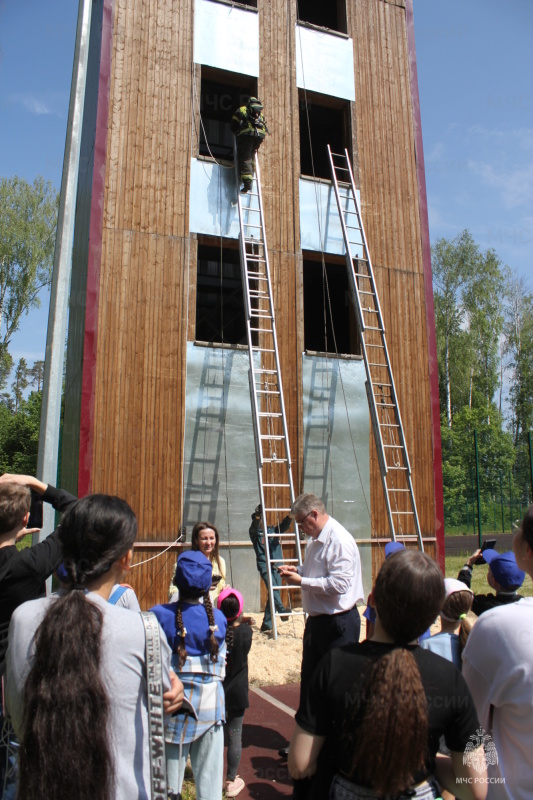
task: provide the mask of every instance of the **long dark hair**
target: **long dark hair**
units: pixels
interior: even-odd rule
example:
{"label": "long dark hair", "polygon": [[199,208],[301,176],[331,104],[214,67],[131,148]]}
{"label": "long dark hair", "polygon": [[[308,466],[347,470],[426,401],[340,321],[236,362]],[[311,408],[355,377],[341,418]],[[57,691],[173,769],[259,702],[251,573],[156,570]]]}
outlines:
{"label": "long dark hair", "polygon": [[218,530],[213,523],[200,521],[194,525],[191,536],[191,549],[195,551],[200,551],[201,549],[199,543],[199,535],[202,530],[207,529],[212,530],[215,535],[215,546],[212,553],[209,558],[212,563],[216,562],[219,570],[219,574],[222,575],[222,566],[220,561],[219,546],[220,539]]}
{"label": "long dark hair", "polygon": [[86,597],[83,588],[107,572],[115,562],[132,548],[137,532],[137,521],[130,506],[119,498],[95,493],[77,502],[65,513],[58,536],[63,546],[64,562],[70,581],[66,594],[52,602],[34,638],[34,658],[25,686],[24,734],[21,740],[18,800],[55,800],[68,794],[77,800],[111,800],[115,796],[113,764],[108,727],[109,698],[100,673],[103,615],[97,606]]}
{"label": "long dark hair", "polygon": [[378,616],[383,627],[399,646],[372,664],[361,686],[355,687],[362,700],[351,723],[350,735],[357,724],[352,767],[359,780],[380,795],[393,795],[412,786],[417,772],[423,767],[427,752],[428,730],[427,699],[415,658],[404,646],[420,636],[436,618],[444,602],[444,585],[442,576],[436,562],[419,551],[405,550],[384,561],[375,583],[374,598]]}

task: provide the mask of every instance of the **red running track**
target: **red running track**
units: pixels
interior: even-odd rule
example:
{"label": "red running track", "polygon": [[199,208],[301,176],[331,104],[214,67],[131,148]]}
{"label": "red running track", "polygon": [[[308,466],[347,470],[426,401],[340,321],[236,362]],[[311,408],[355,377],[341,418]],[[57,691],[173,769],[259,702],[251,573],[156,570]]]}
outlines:
{"label": "red running track", "polygon": [[[278,757],[278,750],[288,744],[294,727],[294,714],[298,706],[300,683],[281,686],[262,687],[257,691],[251,688],[249,693],[250,707],[245,711],[242,740],[243,746],[239,774],[247,784],[238,796],[239,800],[276,800],[292,796],[292,782],[287,769],[287,762]],[[263,693],[292,710],[292,715],[263,697]]]}

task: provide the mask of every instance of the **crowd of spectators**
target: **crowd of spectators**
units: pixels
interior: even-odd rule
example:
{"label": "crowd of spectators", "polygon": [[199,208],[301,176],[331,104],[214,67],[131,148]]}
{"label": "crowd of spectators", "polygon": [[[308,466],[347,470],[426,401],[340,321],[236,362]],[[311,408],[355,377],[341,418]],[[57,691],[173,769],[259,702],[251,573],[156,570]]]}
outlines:
{"label": "crowd of spectators", "polygon": [[[179,799],[186,762],[190,757],[198,800],[237,796],[246,786],[239,774],[244,714],[248,705],[248,655],[252,642],[250,619],[243,617],[244,598],[228,584],[216,526],[204,521],[195,525],[193,546],[177,559],[170,600],[142,615],[133,588],[124,582],[132,562],[137,523],[133,510],[120,498],[95,493],[80,500],[30,476],[0,476],[0,665],[3,692],[1,771],[3,798],[55,800],[68,794],[80,800]],[[307,617],[303,640],[299,709],[290,746],[285,752],[297,800],[354,800],[456,798],[460,800],[527,800],[533,783],[533,598],[517,594],[526,574],[533,577],[533,506],[528,510],[514,538],[513,552],[475,551],[457,577],[443,579],[438,565],[426,553],[392,544],[367,601],[367,640],[360,642],[359,604],[364,600],[360,558],[354,538],[313,494],[303,494],[292,504],[290,517],[263,536],[260,506],[253,514],[250,532],[261,576],[268,586],[266,545],[276,550],[269,560],[278,586],[298,587]],[[16,543],[29,533],[30,489],[63,515],[58,528],[40,543],[20,550]],[[284,563],[279,539],[294,518],[308,540],[303,564]],[[489,565],[488,582],[495,594],[473,594],[471,571],[480,558]],[[265,609],[263,627],[268,633],[272,613],[291,613],[279,600],[279,607]],[[45,583],[54,574],[59,590],[47,594]],[[429,628],[440,617],[440,631],[429,638]],[[224,769],[224,728],[229,746]]]}

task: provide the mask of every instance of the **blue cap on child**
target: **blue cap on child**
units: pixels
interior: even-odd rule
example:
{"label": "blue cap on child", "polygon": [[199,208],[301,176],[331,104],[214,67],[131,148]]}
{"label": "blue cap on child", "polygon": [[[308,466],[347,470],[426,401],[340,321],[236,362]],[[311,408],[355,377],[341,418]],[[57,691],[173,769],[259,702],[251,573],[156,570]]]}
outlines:
{"label": "blue cap on child", "polygon": [[212,565],[208,558],[201,552],[191,550],[180,555],[177,561],[176,571],[174,582],[180,591],[185,592],[191,589],[206,592],[211,588],[212,578]]}

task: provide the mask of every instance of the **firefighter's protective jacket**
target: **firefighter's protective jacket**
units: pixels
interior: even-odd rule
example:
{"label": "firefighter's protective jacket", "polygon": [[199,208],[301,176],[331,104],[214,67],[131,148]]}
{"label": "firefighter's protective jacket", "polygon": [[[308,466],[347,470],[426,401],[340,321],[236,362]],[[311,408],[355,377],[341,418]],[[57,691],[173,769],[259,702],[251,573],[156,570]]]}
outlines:
{"label": "firefighter's protective jacket", "polygon": [[262,140],[266,137],[267,131],[266,120],[261,112],[258,117],[252,115],[248,106],[245,105],[238,108],[233,114],[230,126],[232,131],[237,137],[246,136],[257,137]]}

